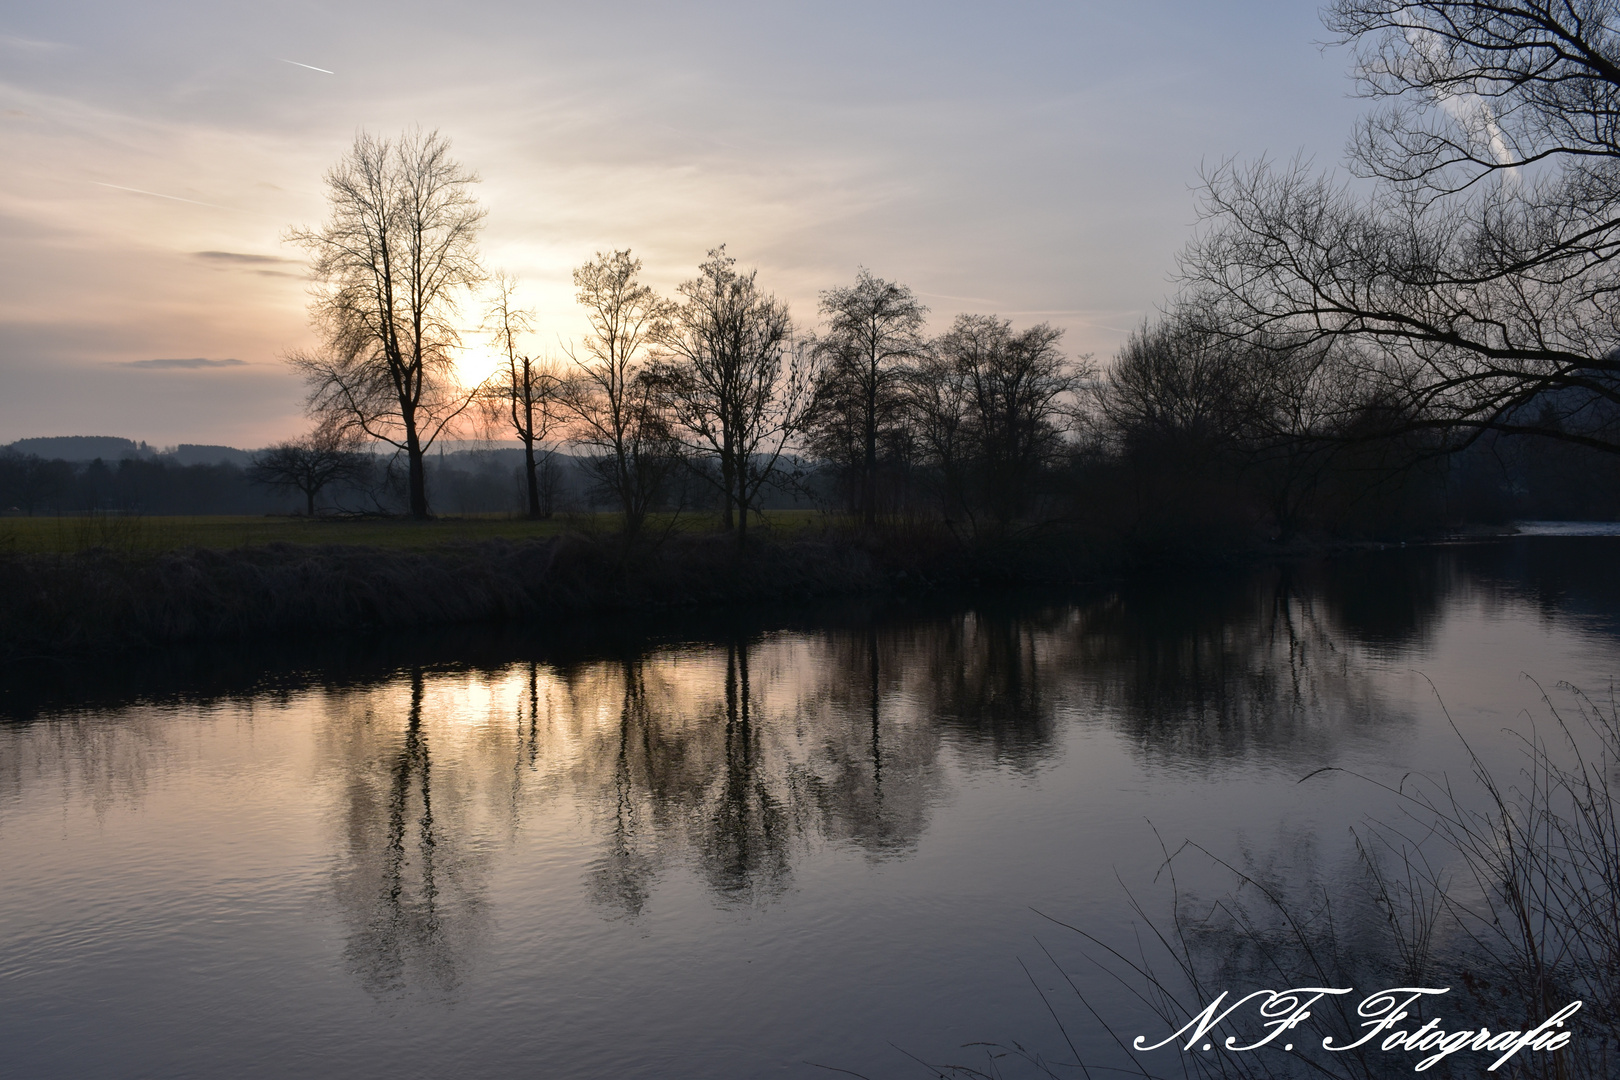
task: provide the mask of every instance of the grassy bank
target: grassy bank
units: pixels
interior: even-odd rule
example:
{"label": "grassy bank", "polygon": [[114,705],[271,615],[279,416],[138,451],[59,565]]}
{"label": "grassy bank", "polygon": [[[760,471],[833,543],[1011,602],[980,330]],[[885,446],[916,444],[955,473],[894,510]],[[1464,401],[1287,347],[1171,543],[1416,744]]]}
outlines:
{"label": "grassy bank", "polygon": [[[577,513],[539,521],[499,514],[444,517],[422,522],[384,517],[155,516],[100,514],[0,518],[0,554],[68,554],[99,548],[122,553],[153,553],[191,548],[225,549],[280,544],[315,546],[334,545],[423,550],[487,540],[519,541],[545,539],[571,533],[599,537],[618,533],[621,516],[607,513]],[[791,535],[820,527],[823,516],[814,511],[768,511],[762,526],[778,534]],[[653,515],[645,525],[648,535],[707,531],[714,525],[708,515]]]}
{"label": "grassy bank", "polygon": [[[874,539],[807,528],[775,529],[740,553],[732,536],[673,529],[632,544],[609,533],[568,532],[542,536],[466,538],[480,523],[414,525],[381,521],[346,536],[350,543],[267,543],[230,546],[100,546],[68,551],[13,551],[0,555],[0,661],[11,662],[269,635],[366,632],[417,627],[555,619],[581,613],[785,601],[991,581],[1075,581],[1098,575],[1104,561],[1067,537],[965,547],[940,528],[894,530]],[[527,525],[492,519],[489,528]]]}

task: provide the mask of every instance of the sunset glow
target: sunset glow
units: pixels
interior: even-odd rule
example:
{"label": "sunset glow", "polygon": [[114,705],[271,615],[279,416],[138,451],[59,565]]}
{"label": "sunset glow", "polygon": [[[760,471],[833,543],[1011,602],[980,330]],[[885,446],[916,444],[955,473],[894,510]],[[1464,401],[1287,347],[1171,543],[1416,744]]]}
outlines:
{"label": "sunset glow", "polygon": [[[1341,60],[1292,47],[1319,32],[1308,6],[1248,3],[1245,14],[1199,5],[1030,4],[1005,17],[970,7],[893,8],[849,35],[856,9],[626,8],[478,5],[450,20],[363,5],[336,14],[292,4],[236,12],[181,3],[129,6],[80,3],[12,10],[0,30],[0,128],[10,166],[1,180],[0,439],[76,433],[253,447],[303,430],[302,388],[279,358],[316,342],[307,321],[306,253],[282,241],[287,229],[324,219],[323,175],[362,129],[389,136],[416,124],[446,133],[459,160],[482,176],[485,263],[517,275],[537,317],[536,347],[553,350],[584,332],[568,273],[599,250],[630,246],[645,261],[647,283],[668,292],[722,241],[813,330],[818,292],[847,282],[861,265],[915,288],[939,329],[964,310],[1061,325],[1067,351],[1105,357],[1165,295],[1173,257],[1193,217],[1192,185],[1201,162],[1240,152],[1336,156],[1343,82]],[[148,371],[129,364],[157,357],[241,358],[234,370]],[[431,79],[396,58],[432,54]],[[489,366],[473,347],[462,366],[469,378]]]}

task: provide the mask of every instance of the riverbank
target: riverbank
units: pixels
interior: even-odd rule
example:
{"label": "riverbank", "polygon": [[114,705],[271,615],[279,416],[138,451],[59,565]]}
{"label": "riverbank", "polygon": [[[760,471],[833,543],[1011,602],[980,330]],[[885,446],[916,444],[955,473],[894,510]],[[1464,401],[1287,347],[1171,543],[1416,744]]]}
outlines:
{"label": "riverbank", "polygon": [[14,553],[0,557],[0,663],[81,656],[186,643],[309,633],[363,633],[434,626],[523,622],[596,612],[783,602],[984,584],[1076,583],[1102,579],[1120,570],[1120,557],[1078,537],[1045,534],[1035,539],[965,546],[943,530],[921,528],[887,533],[875,539],[833,535],[761,538],[742,553],[729,535],[671,534],[653,542],[628,544],[620,538],[566,534],[542,540],[488,540],[415,551],[358,545],[268,545],[219,549],[196,547],[150,552],[98,548],[66,554]]}
{"label": "riverbank", "polygon": [[[1287,544],[1148,544],[1114,533],[1058,526],[990,540],[965,541],[939,524],[891,525],[874,537],[795,521],[753,536],[745,553],[728,534],[666,530],[632,544],[617,534],[547,525],[551,535],[461,537],[456,529],[383,523],[379,543],[263,543],[232,546],[108,544],[68,551],[0,550],[0,665],[91,657],[181,645],[321,634],[355,635],[433,627],[523,625],[577,616],[760,604],[801,604],[810,600],[984,587],[1098,585],[1154,569],[1307,557],[1385,544],[1304,538]],[[1513,529],[1486,529],[1450,540],[1500,537]]]}

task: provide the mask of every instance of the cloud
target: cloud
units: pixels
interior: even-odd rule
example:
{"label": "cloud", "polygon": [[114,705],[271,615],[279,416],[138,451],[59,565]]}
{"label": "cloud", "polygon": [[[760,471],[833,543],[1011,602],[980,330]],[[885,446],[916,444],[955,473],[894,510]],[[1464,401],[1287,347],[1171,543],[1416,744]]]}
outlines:
{"label": "cloud", "polygon": [[196,257],[213,262],[246,265],[254,265],[292,263],[298,261],[282,257],[257,254],[210,250],[191,253]]}
{"label": "cloud", "polygon": [[64,43],[24,38],[10,35],[0,35],[0,43],[11,48],[29,51],[54,51],[66,49],[70,47]]}
{"label": "cloud", "polygon": [[245,362],[235,358],[212,359],[204,358],[165,358],[133,361],[128,363],[129,367],[156,369],[186,369],[191,370],[243,366],[247,366]]}
{"label": "cloud", "polygon": [[1477,83],[1453,77],[1455,68],[1447,56],[1440,34],[1420,24],[1405,27],[1405,36],[1409,44],[1433,71],[1436,100],[1444,112],[1460,127],[1471,142],[1486,149],[1503,170],[1503,183],[1515,184],[1520,180],[1515,157],[1499,124],[1497,115],[1487,98],[1478,92]]}

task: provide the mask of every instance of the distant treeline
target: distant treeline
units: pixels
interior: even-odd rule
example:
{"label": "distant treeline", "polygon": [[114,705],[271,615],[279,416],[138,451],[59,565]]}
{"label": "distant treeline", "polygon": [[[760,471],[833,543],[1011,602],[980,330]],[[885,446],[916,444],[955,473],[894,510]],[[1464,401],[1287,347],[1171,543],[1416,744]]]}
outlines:
{"label": "distant treeline", "polygon": [[162,514],[258,514],[287,512],[291,502],[285,497],[249,483],[244,468],[232,464],[184,465],[158,459],[130,457],[108,462],[99,458],[84,463],[8,451],[0,451],[0,510],[28,515],[103,512]]}
{"label": "distant treeline", "polygon": [[45,459],[59,459],[75,462],[88,462],[97,458],[113,462],[128,457],[148,459],[162,458],[172,464],[234,464],[245,467],[253,463],[254,452],[221,445],[183,444],[170,448],[162,449],[121,437],[81,436],[36,437],[15,440],[7,449],[17,454],[36,456]]}
{"label": "distant treeline", "polygon": [[[0,448],[0,513],[35,515],[103,513],[158,515],[274,515],[303,513],[306,497],[298,491],[267,482],[252,466],[255,455],[235,449],[248,466],[227,462],[188,465],[182,455],[146,452],[109,460],[74,461],[19,452],[14,448]],[[426,462],[429,488],[436,507],[444,514],[521,513],[525,507],[522,451],[497,448],[432,454]],[[407,508],[400,473],[386,456],[354,453],[351,470],[318,492],[318,514],[399,514]],[[610,507],[595,490],[583,465],[569,454],[553,454],[551,499],[557,511],[590,511]],[[784,489],[765,500],[767,508],[810,505],[806,497]],[[662,495],[661,505],[701,507],[702,500],[673,487]]]}
{"label": "distant treeline", "polygon": [[[1462,453],[1426,455],[1408,438],[1343,446],[1258,444],[1196,409],[1179,421],[1171,408],[1085,425],[1086,437],[1071,440],[1028,478],[1031,519],[1111,532],[1158,548],[1229,546],[1300,535],[1392,537],[1469,524],[1495,524],[1517,519],[1613,520],[1620,516],[1620,461],[1612,454],[1543,438],[1489,436]],[[296,514],[306,507],[302,493],[265,484],[249,465],[185,463],[172,453],[75,462],[4,449],[0,449],[0,512],[27,515],[106,513],[165,515]],[[927,435],[896,422],[885,435],[874,492],[880,519],[947,522],[966,534],[997,492],[985,466],[966,457],[954,466],[927,451]],[[524,513],[526,496],[523,454],[512,448],[431,454],[425,464],[433,505],[445,514]],[[317,513],[398,514],[408,509],[400,471],[381,455],[358,454],[359,468],[319,491]],[[803,461],[762,501],[765,508],[814,507],[858,515],[863,493],[857,478],[835,461]],[[613,501],[582,457],[560,452],[550,456],[548,503],[561,512],[612,509]],[[655,498],[657,508],[710,512],[717,501],[712,487],[673,478]]]}
{"label": "distant treeline", "polygon": [[1445,423],[1385,392],[1341,341],[1294,341],[1244,333],[1217,313],[1183,306],[1133,334],[1108,370],[1092,385],[1076,452],[1076,488],[1083,503],[1144,541],[1174,547],[1220,547],[1222,540],[1408,536],[1471,524],[1496,524],[1515,519],[1611,520],[1620,515],[1620,456],[1597,435],[1620,424],[1620,409],[1585,391],[1551,390],[1522,400],[1513,414],[1532,418],[1513,433]]}

